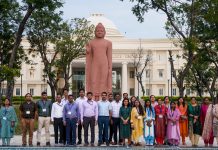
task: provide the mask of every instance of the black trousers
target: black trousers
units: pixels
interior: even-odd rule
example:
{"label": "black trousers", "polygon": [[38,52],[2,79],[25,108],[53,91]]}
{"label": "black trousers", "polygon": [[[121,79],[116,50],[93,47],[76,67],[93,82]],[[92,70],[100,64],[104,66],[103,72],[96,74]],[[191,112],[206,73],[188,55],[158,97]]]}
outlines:
{"label": "black trousers", "polygon": [[113,123],[113,127],[112,125],[113,129],[114,142],[117,143],[118,139],[117,141],[117,132],[119,129],[119,142],[121,142],[122,141],[120,137],[120,118],[113,118],[112,116]]}
{"label": "black trousers", "polygon": [[81,135],[83,126],[80,124],[78,126],[78,142],[81,142],[82,144],[82,133]]}
{"label": "black trousers", "polygon": [[[61,143],[63,143],[63,118],[54,118],[54,128],[55,138],[55,142],[56,144]],[[58,132],[60,132],[59,143],[58,140]]]}
{"label": "black trousers", "polygon": [[86,144],[89,144],[88,139],[88,130],[90,125],[91,131],[91,144],[94,144],[95,138],[95,116],[91,117],[84,117],[83,120],[84,134],[84,140]]}
{"label": "black trousers", "polygon": [[109,124],[109,142],[112,142],[113,132],[113,126],[110,122]]}

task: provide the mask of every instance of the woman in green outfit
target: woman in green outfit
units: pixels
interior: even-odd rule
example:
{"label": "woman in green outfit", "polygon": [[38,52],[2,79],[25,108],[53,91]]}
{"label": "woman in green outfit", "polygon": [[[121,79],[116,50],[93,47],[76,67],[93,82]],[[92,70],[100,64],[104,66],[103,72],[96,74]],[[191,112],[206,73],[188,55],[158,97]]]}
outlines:
{"label": "woman in green outfit", "polygon": [[200,115],[200,106],[198,105],[196,100],[195,97],[192,97],[191,100],[191,104],[188,105],[188,116],[189,124],[188,122],[189,126],[189,136],[193,147],[197,147],[199,139],[200,134],[201,136],[202,129],[201,131]]}
{"label": "woman in green outfit", "polygon": [[122,105],[122,107],[120,109],[120,119],[121,117],[120,126],[120,131],[121,137],[123,144],[124,147],[125,145],[125,139],[128,139],[128,146],[127,146],[128,148],[131,144],[131,126],[130,121],[131,109],[130,105],[129,100],[128,98],[124,98]]}
{"label": "woman in green outfit", "polygon": [[13,107],[9,105],[11,104],[10,103],[9,99],[6,98],[4,104],[2,108],[1,106],[0,113],[0,126],[1,132],[0,136],[2,139],[2,145],[4,146],[8,146],[10,145],[10,141],[14,134],[16,123],[17,125],[17,116]]}

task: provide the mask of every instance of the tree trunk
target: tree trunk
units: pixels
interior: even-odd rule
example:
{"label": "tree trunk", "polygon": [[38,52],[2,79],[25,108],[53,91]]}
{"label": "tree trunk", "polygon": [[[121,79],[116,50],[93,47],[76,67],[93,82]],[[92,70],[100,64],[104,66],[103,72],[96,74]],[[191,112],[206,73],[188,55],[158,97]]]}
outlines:
{"label": "tree trunk", "polygon": [[140,83],[139,81],[143,95],[142,96],[146,95],[145,94],[145,91],[144,86],[141,79],[140,78]]}
{"label": "tree trunk", "polygon": [[6,97],[10,99],[10,103],[12,104],[12,100],[14,87],[14,79],[10,79],[12,80],[8,80],[7,83]]}
{"label": "tree trunk", "polygon": [[54,103],[55,100],[56,88],[54,84],[53,85],[52,81],[48,81],[47,83],[49,84],[51,91],[51,95],[52,99],[51,99]]}
{"label": "tree trunk", "polygon": [[0,107],[2,104],[2,82],[0,82]]}
{"label": "tree trunk", "polygon": [[65,82],[64,89],[67,89],[69,92],[69,78],[66,74],[65,77]]}
{"label": "tree trunk", "polygon": [[184,96],[184,92],[185,88],[183,85],[183,81],[184,80],[180,81],[179,85],[178,83],[177,85],[179,89],[179,96],[182,97]]}
{"label": "tree trunk", "polygon": [[[143,97],[145,94],[145,92],[144,85],[143,85],[141,77],[137,77],[137,80],[140,85],[142,93],[143,93]],[[139,90],[139,89],[138,88],[138,90]]]}
{"label": "tree trunk", "polygon": [[56,91],[55,88],[51,88],[51,90],[52,102],[56,101],[55,100],[55,95]]}
{"label": "tree trunk", "polygon": [[35,8],[35,6],[34,8],[31,4],[30,6],[29,4],[28,9],[18,28],[18,30],[16,34],[16,37],[14,45],[12,51],[9,64],[9,67],[13,68],[14,63],[15,61],[15,57],[16,51],[18,48],[20,44],[23,32],[25,28],[25,26],[27,22],[27,21],[31,15]]}

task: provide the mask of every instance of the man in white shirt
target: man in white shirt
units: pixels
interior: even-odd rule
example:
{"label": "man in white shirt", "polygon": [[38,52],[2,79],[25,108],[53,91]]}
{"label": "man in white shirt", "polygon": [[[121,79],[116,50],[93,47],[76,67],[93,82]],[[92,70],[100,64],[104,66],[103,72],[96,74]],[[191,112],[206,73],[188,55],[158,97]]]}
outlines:
{"label": "man in white shirt", "polygon": [[[69,93],[68,95],[69,91],[67,89],[63,89],[63,93],[64,97],[62,98],[61,103],[63,104],[63,108],[69,101],[68,100],[68,97]],[[66,142],[66,126],[63,126],[63,144],[67,143]]]}
{"label": "man in white shirt", "polygon": [[[63,109],[64,107],[62,103],[61,102],[61,96],[59,93],[56,97],[56,102],[53,103],[51,113],[51,121],[53,122],[54,126],[55,140],[55,144],[59,144],[58,143],[62,144],[63,142]],[[59,142],[58,140],[58,129],[60,133]]]}
{"label": "man in white shirt", "polygon": [[68,103],[68,95],[69,91],[67,89],[63,89],[63,93],[64,97],[62,98],[61,103],[64,105]]}
{"label": "man in white shirt", "polygon": [[[77,98],[75,102],[76,103],[77,103],[79,107],[79,111],[81,114],[81,111],[82,103],[87,100],[87,97],[85,97],[85,90],[83,89],[79,89],[79,93],[80,97]],[[78,145],[82,143],[82,137],[81,132],[82,134],[82,127],[84,126],[81,125],[81,121],[79,121],[78,128],[78,142],[77,143]]]}
{"label": "man in white shirt", "polygon": [[[113,126],[113,131],[114,141],[113,145],[117,145],[117,129],[119,129],[120,125],[120,116],[119,114],[120,108],[122,105],[121,98],[119,93],[115,94],[115,101],[111,102],[112,110],[112,120],[111,118],[110,122]],[[120,134],[120,130],[119,133],[119,143],[121,143]]]}

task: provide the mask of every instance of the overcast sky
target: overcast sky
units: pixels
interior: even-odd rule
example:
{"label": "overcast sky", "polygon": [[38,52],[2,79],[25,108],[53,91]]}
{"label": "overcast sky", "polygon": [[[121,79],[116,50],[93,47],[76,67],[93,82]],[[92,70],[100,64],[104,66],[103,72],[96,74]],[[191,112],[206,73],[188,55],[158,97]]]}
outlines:
{"label": "overcast sky", "polygon": [[65,0],[65,3],[63,9],[62,7],[62,11],[64,11],[64,20],[68,20],[75,17],[83,17],[87,18],[93,13],[101,13],[103,14],[115,24],[120,32],[128,38],[143,38],[147,39],[152,38],[166,38],[166,32],[164,28],[164,22],[166,21],[166,17],[162,14],[155,12],[150,12],[146,14],[145,13],[144,19],[145,17],[144,23],[140,23],[138,22],[136,17],[132,14],[131,7],[132,9],[133,4],[128,1],[130,0],[124,0],[124,3],[119,0]]}

